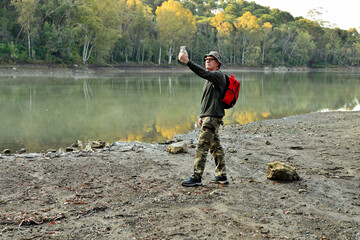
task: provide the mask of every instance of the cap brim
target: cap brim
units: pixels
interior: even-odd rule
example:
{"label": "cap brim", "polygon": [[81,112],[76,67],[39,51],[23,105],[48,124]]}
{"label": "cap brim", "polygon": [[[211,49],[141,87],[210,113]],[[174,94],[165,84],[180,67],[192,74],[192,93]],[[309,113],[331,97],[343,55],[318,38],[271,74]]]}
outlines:
{"label": "cap brim", "polygon": [[213,55],[209,54],[205,54],[203,58],[205,59],[206,57],[211,56],[215,58],[217,62],[220,62],[218,63],[222,64],[221,61],[219,61],[217,57]]}

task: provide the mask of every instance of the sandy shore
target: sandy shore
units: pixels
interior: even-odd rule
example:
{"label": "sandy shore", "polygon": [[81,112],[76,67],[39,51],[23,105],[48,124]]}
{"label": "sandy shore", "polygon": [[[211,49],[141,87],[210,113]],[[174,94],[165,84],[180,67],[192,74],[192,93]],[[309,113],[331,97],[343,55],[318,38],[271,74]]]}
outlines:
{"label": "sandy shore", "polygon": [[[209,156],[202,187],[192,188],[181,187],[181,182],[190,175],[195,150],[191,147],[188,153],[171,154],[166,151],[167,145],[153,145],[141,143],[115,143],[110,148],[96,152],[79,152],[62,154],[50,153],[46,154],[0,155],[0,239],[280,239],[360,239],[360,112],[330,112],[309,114],[241,125],[228,125],[221,130],[222,142],[226,152],[228,175],[231,183],[227,186],[214,185],[209,182],[214,173],[213,159]],[[265,174],[268,162],[281,161],[296,168],[301,180],[293,182],[278,182],[266,179]],[[189,143],[197,140],[198,130],[176,137]]]}

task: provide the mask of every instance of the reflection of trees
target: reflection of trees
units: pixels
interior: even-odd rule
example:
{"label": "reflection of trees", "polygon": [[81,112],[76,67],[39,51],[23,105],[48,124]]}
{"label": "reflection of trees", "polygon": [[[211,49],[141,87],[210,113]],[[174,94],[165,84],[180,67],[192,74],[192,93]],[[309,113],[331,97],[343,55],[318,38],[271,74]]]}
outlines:
{"label": "reflection of trees", "polygon": [[171,76],[169,77],[168,78],[168,88],[169,94],[171,97],[174,93],[173,87],[172,84],[172,80]]}
{"label": "reflection of trees", "polygon": [[88,83],[87,79],[84,79],[83,84],[83,90],[85,98],[88,104],[89,103],[91,102],[91,96],[93,95],[90,87]]}
{"label": "reflection of trees", "polygon": [[161,81],[160,75],[158,78],[159,90],[160,96],[162,94]]}

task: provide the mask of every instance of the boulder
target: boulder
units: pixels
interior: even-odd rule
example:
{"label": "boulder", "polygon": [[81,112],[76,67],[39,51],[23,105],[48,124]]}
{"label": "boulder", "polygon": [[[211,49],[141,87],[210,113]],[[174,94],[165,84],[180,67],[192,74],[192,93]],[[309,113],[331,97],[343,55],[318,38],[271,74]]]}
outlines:
{"label": "boulder", "polygon": [[176,142],[178,143],[174,143],[168,146],[168,151],[171,153],[177,154],[178,153],[187,153],[188,151],[188,147],[186,143],[184,142]]}
{"label": "boulder", "polygon": [[266,177],[269,179],[275,180],[288,181],[299,180],[299,177],[294,167],[289,166],[281,162],[277,161],[271,163],[270,164],[269,162],[266,174]]}

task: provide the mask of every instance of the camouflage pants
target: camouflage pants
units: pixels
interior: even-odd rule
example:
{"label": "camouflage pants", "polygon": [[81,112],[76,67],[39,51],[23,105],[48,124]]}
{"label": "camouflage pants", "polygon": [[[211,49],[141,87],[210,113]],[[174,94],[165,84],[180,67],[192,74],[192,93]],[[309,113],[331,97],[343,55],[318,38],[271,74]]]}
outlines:
{"label": "camouflage pants", "polygon": [[222,118],[210,117],[203,117],[202,120],[202,126],[197,145],[194,163],[194,169],[193,178],[201,179],[205,168],[206,160],[209,149],[215,161],[216,168],[215,171],[217,176],[226,176],[225,159],[225,154],[220,142],[219,136],[219,132],[220,124],[222,124]]}

